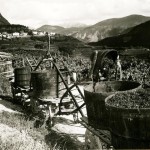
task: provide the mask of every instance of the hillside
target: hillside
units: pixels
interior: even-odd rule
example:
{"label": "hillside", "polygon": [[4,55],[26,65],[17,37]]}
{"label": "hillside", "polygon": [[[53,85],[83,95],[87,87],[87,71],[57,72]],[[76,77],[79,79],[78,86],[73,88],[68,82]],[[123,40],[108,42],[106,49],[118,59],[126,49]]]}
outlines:
{"label": "hillside", "polygon": [[81,31],[81,30],[85,28],[86,27],[68,27],[70,28],[66,28],[60,32],[61,34],[68,35],[72,36],[74,34]]}
{"label": "hillside", "polygon": [[74,35],[73,34],[78,32],[86,27],[87,26],[72,26],[72,27],[68,25],[68,27],[56,26],[48,25],[44,25],[36,29],[39,30],[47,32],[54,32],[59,34],[68,35],[66,36],[70,35]]}
{"label": "hillside", "polygon": [[4,32],[11,33],[16,32],[20,32],[25,31],[23,32],[28,32],[31,30],[29,28],[23,25],[15,24],[11,24],[7,25],[0,25],[0,32]]}
{"label": "hillside", "polygon": [[60,26],[44,25],[40,27],[36,30],[39,30],[47,32],[53,32],[58,33],[63,30],[66,29]]}
{"label": "hillside", "polygon": [[125,30],[132,27],[140,24],[149,20],[150,20],[150,17],[148,17],[140,15],[131,15],[121,18],[114,18],[105,20],[95,24],[95,25],[85,28],[84,29],[77,32],[78,33],[73,34],[74,37],[79,39],[80,40],[87,42],[96,42],[103,39],[107,37],[116,36],[120,34]]}
{"label": "hillside", "polygon": [[[30,36],[32,37],[27,37],[23,38],[13,39],[13,41],[3,40],[5,41],[0,41],[0,50],[2,51],[9,52],[14,51],[17,53],[24,53],[24,51],[28,51],[29,50],[35,54],[36,55],[41,51],[42,55],[48,48],[48,37],[46,36]],[[51,41],[50,50],[56,52],[58,50],[64,54],[62,55],[68,55],[66,54],[73,55],[75,58],[76,56],[83,57],[89,57],[89,56],[92,52],[92,47],[79,40],[75,38],[70,36],[66,36],[58,34],[55,35],[55,36],[51,38],[50,43]]]}
{"label": "hillside", "polygon": [[141,47],[145,47],[150,48],[150,41],[149,43],[150,35],[150,21],[146,21],[148,22],[143,23],[132,28],[128,33],[121,35],[113,37],[110,37],[102,40],[98,42],[92,43],[90,43],[90,45],[97,46],[102,46],[119,47],[127,47],[132,46]]}
{"label": "hillside", "polygon": [[0,25],[9,25],[10,23],[3,17],[1,13],[0,14]]}
{"label": "hillside", "polygon": [[65,28],[71,28],[75,27],[79,28],[80,27],[84,27],[84,28],[88,26],[87,24],[77,22],[75,23],[67,22],[69,23],[63,23],[59,25]]}
{"label": "hillside", "polygon": [[18,32],[24,31],[25,32],[29,32],[29,31],[28,27],[24,26],[25,25],[15,24],[11,24],[3,17],[1,13],[0,14],[0,32],[5,32],[9,33]]}

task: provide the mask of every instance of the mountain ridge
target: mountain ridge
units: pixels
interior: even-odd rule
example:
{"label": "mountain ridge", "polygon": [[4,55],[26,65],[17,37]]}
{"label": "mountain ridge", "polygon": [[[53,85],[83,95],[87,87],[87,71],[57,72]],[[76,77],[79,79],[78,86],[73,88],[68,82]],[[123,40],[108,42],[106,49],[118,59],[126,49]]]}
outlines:
{"label": "mountain ridge", "polygon": [[130,31],[124,34],[118,36],[110,37],[104,39],[97,42],[91,43],[90,44],[90,45],[97,46],[105,46],[116,47],[114,46],[119,47],[124,46],[124,47],[128,46],[127,47],[133,46],[138,47],[145,47],[150,48],[150,42],[149,44],[150,34],[150,21],[146,21],[148,22],[141,23],[141,24],[134,27],[130,29]]}
{"label": "mountain ridge", "polygon": [[[137,25],[147,21],[150,20],[150,17],[148,16],[146,16],[134,14],[132,15],[131,15],[119,18],[112,18],[104,20],[101,21],[96,23],[96,24],[85,27],[76,27],[66,28],[59,26],[57,27],[61,27],[61,29],[59,28],[55,30],[52,31],[54,31],[61,34],[68,35],[72,36],[84,42],[96,42],[103,39],[108,37],[120,35],[120,34],[124,34],[124,32],[128,32],[131,30],[127,30]],[[53,30],[48,30],[48,28],[44,31],[51,31]],[[40,29],[42,28],[37,28]],[[49,26],[48,24],[47,26]],[[54,27],[56,27],[55,25]]]}
{"label": "mountain ridge", "polygon": [[128,30],[127,29],[142,23],[147,21],[150,20],[150,17],[139,15],[132,15],[128,16],[120,18],[113,18],[105,20],[104,20],[93,25],[89,27],[85,28],[79,33],[77,33],[74,35],[73,36],[81,40],[88,42],[95,42],[103,39],[107,37],[115,36],[121,34],[124,30]]}
{"label": "mountain ridge", "polygon": [[65,29],[66,28],[56,25],[44,25],[36,29],[38,30],[48,32],[57,32],[57,33]]}
{"label": "mountain ridge", "polygon": [[0,14],[0,25],[10,25],[10,24],[7,19],[3,17],[1,13]]}

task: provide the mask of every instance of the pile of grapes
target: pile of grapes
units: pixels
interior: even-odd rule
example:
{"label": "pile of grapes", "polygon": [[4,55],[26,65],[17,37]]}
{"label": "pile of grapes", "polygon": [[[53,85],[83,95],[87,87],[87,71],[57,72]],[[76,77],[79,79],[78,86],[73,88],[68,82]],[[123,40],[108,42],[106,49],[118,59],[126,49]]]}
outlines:
{"label": "pile of grapes", "polygon": [[111,106],[122,108],[133,109],[148,108],[150,108],[150,95],[149,91],[143,89],[135,92],[134,92],[118,93],[113,96],[109,99],[108,99],[106,103]]}

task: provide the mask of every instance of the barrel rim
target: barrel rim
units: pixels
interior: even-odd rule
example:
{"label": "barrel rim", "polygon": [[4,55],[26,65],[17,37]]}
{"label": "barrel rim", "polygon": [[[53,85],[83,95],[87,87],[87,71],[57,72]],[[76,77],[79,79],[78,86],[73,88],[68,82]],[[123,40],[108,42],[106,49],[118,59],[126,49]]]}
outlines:
{"label": "barrel rim", "polygon": [[30,69],[30,67],[28,66],[24,66],[26,67],[18,67],[13,70],[24,69],[27,68],[25,69]]}
{"label": "barrel rim", "polygon": [[43,71],[39,70],[41,71],[31,71],[31,74],[35,73],[36,75],[36,73],[39,74],[45,73],[49,73],[49,71],[43,70],[45,71],[41,70]]}
{"label": "barrel rim", "polygon": [[106,92],[102,91],[104,92],[96,92],[87,90],[92,84],[92,83],[88,85],[85,87],[84,88],[85,93],[86,92],[90,92],[91,93],[92,92],[96,94],[106,93],[104,94],[108,93],[112,94],[110,93],[120,93],[124,92],[128,91],[127,92],[136,90],[141,88],[142,86],[139,82],[131,81],[101,81],[103,82],[98,82],[95,84],[100,83],[116,83],[114,82],[120,83],[118,82],[122,83],[120,82],[124,83],[122,82],[127,83],[136,83],[138,86],[132,89],[131,89],[123,91],[118,91]]}

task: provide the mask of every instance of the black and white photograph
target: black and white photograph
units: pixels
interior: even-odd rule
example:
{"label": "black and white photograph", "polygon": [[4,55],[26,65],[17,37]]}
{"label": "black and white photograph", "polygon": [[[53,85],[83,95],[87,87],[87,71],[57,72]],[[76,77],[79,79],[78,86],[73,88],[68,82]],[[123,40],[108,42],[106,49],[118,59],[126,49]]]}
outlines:
{"label": "black and white photograph", "polygon": [[127,150],[137,150],[150,149],[150,0],[0,0],[0,150]]}

